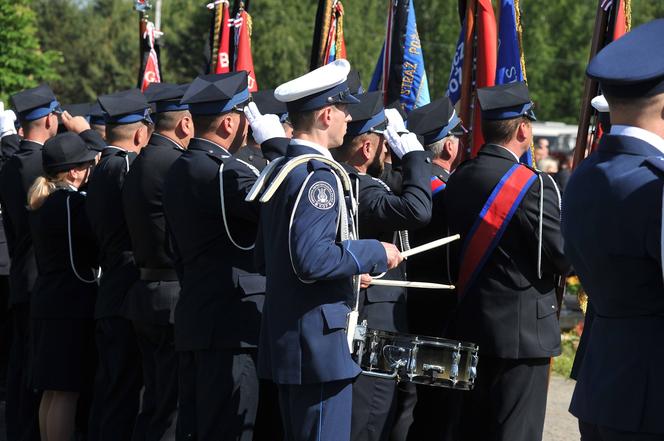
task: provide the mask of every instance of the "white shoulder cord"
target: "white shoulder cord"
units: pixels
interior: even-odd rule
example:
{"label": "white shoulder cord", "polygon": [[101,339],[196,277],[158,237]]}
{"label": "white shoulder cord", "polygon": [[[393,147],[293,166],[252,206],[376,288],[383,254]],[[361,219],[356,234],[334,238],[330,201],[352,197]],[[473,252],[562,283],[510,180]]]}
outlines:
{"label": "white shoulder cord", "polygon": [[538,178],[540,185],[539,211],[538,222],[538,249],[537,270],[538,278],[541,279],[542,277],[541,262],[542,264],[542,245],[543,237],[542,239],[543,225],[543,210],[544,190],[544,186],[542,176],[539,172],[538,174]]}
{"label": "white shoulder cord", "polygon": [[[251,246],[244,247],[238,244],[233,238],[231,234],[227,219],[226,211],[225,206],[224,189],[223,182],[223,173],[224,163],[223,160],[219,168],[219,173],[220,199],[222,215],[224,225],[226,233],[229,239],[234,246],[239,249],[245,251],[253,250],[255,246],[255,242],[250,245]],[[250,170],[258,176],[259,174],[257,169],[243,161],[239,160],[238,161],[248,166]]]}
{"label": "white shoulder cord", "polygon": [[300,189],[296,198],[290,218],[289,222],[288,239],[289,255],[291,263],[292,268],[294,273],[302,283],[309,284],[315,283],[315,281],[310,281],[302,279],[297,272],[293,262],[291,242],[291,231],[296,211],[305,188],[307,184],[314,172],[312,170],[308,175],[304,181]]}
{"label": "white shoulder cord", "polygon": [[[97,273],[92,280],[88,280],[81,277],[78,273],[75,267],[73,252],[72,238],[71,231],[71,224],[70,201],[70,195],[68,195],[66,200],[67,218],[68,243],[69,249],[70,265],[75,276],[82,282],[90,284],[91,283],[96,283],[99,279],[101,275],[101,266],[98,270]],[[94,269],[93,272],[94,275]]]}

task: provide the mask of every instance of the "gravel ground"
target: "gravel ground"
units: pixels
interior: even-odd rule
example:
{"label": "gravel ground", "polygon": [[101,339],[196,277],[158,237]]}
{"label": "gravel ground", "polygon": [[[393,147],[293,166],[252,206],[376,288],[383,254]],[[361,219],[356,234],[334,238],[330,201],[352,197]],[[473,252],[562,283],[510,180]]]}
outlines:
{"label": "gravel ground", "polygon": [[567,379],[557,375],[553,375],[551,379],[547,401],[546,420],[545,418],[543,441],[575,441],[579,440],[578,424],[576,418],[569,413],[568,409],[575,383],[573,380]]}
{"label": "gravel ground", "polygon": [[[567,411],[573,390],[575,384],[573,380],[566,379],[557,375],[552,375],[547,403],[546,420],[545,420],[543,441],[577,441],[579,438],[577,420]],[[0,441],[5,441],[4,410],[4,401],[0,401]]]}

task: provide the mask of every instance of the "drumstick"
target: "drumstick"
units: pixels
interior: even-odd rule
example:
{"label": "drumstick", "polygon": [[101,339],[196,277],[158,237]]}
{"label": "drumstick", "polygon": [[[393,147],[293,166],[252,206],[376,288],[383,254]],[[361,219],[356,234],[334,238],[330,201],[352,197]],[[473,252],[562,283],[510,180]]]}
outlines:
{"label": "drumstick", "polygon": [[370,283],[372,285],[382,286],[401,287],[415,288],[430,289],[453,289],[456,287],[453,285],[447,285],[435,283],[425,282],[408,281],[390,280],[376,279],[372,279]]}
{"label": "drumstick", "polygon": [[432,241],[426,244],[421,245],[406,251],[401,252],[401,257],[407,258],[411,256],[431,249],[436,248],[456,240],[460,239],[460,234],[455,235],[451,236]]}

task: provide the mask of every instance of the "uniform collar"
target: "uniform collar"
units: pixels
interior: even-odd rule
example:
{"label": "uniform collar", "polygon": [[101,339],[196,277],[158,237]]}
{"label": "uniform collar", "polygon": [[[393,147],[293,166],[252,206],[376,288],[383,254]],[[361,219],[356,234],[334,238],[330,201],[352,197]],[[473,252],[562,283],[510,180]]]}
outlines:
{"label": "uniform collar", "polygon": [[24,150],[40,150],[43,148],[43,144],[36,141],[26,140],[28,139],[22,139],[19,146],[19,151]]}
{"label": "uniform collar", "polygon": [[222,156],[231,156],[227,149],[220,145],[214,142],[207,139],[194,137],[188,149],[191,150],[197,150],[202,151],[213,154],[218,154]]}
{"label": "uniform collar", "polygon": [[625,136],[636,138],[641,140],[651,145],[664,154],[664,139],[658,135],[654,133],[638,127],[623,125],[612,125],[610,135]]}
{"label": "uniform collar", "polygon": [[157,133],[153,133],[150,140],[150,144],[154,145],[163,146],[171,146],[181,151],[184,151],[184,148],[175,141],[168,137],[164,135]]}
{"label": "uniform collar", "polygon": [[505,147],[497,144],[485,144],[482,148],[479,153],[482,154],[488,154],[493,156],[497,156],[514,162],[519,162],[519,158],[511,151]]}
{"label": "uniform collar", "polygon": [[315,151],[329,159],[333,159],[329,149],[323,147],[313,142],[296,138],[291,139],[291,144],[299,145],[303,146],[308,147],[315,150]]}
{"label": "uniform collar", "polygon": [[108,145],[102,150],[101,155],[101,157],[105,157],[118,154],[119,152],[122,156],[126,156],[129,152],[126,150],[116,146]]}

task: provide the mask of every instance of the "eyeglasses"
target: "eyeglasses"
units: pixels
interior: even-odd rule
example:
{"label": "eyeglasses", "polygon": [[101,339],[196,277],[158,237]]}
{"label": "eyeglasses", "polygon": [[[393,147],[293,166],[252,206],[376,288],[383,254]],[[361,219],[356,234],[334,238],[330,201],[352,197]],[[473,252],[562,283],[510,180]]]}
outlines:
{"label": "eyeglasses", "polygon": [[334,104],[334,107],[338,109],[340,111],[344,113],[345,116],[349,115],[348,105],[343,103],[337,103],[339,104]]}

